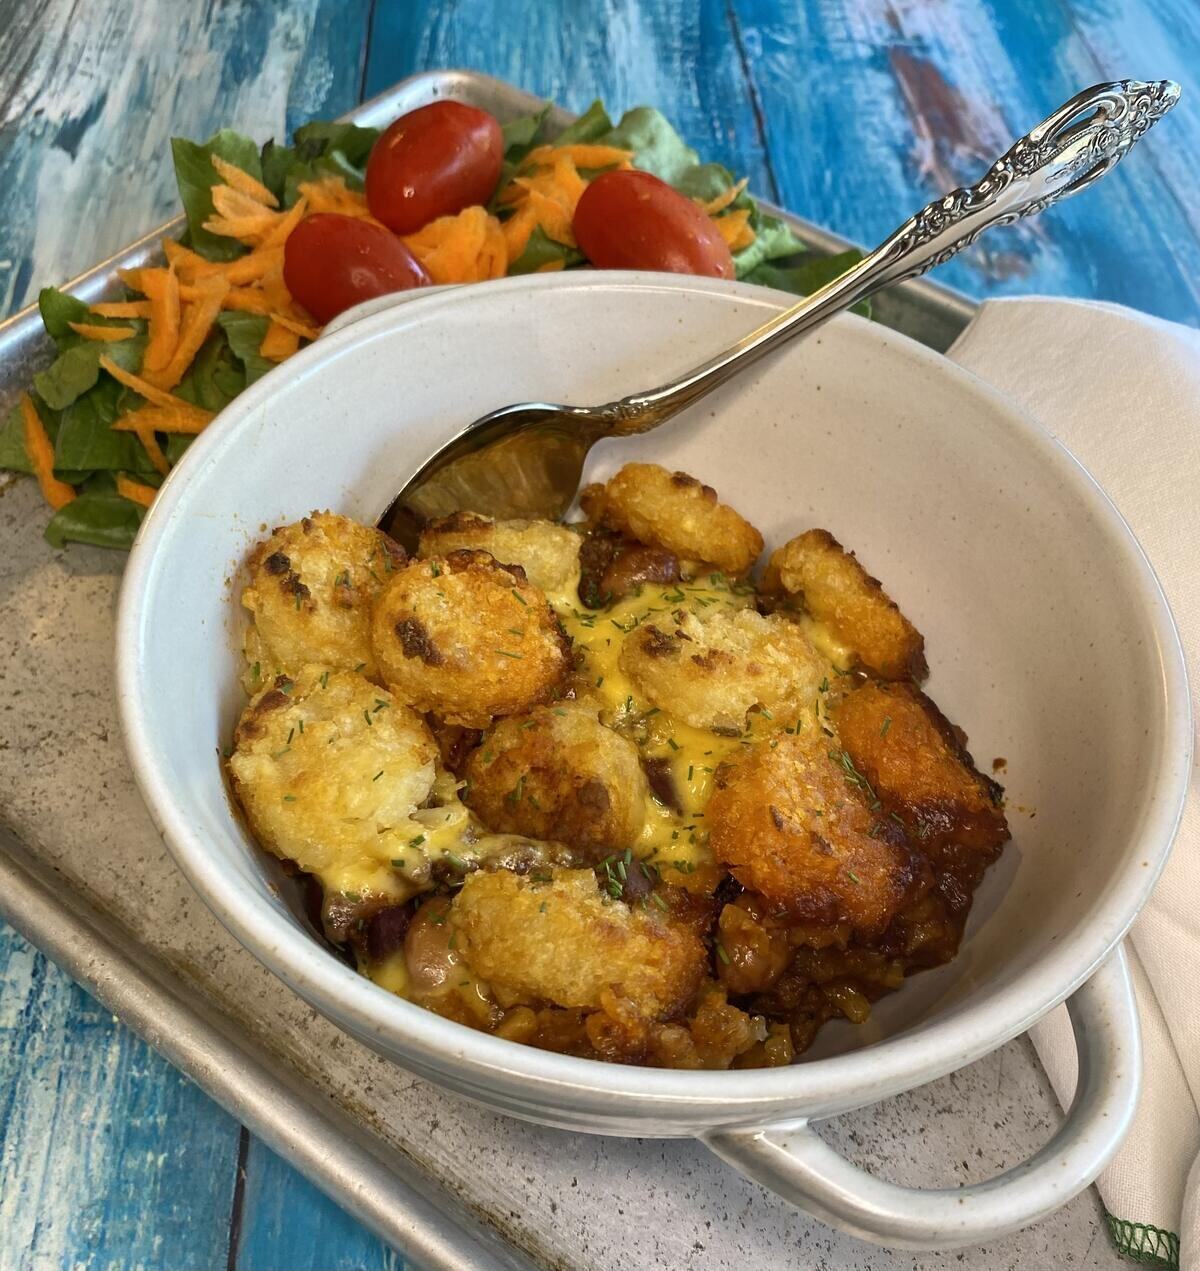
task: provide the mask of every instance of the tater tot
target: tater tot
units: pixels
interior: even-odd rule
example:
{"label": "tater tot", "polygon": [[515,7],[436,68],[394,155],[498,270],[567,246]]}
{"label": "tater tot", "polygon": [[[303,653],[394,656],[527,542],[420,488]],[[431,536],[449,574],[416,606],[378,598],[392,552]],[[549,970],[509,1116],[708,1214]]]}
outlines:
{"label": "tater tot", "polygon": [[848,923],[863,937],[879,935],[910,892],[918,868],[900,827],[880,810],[872,811],[871,797],[835,748],[837,742],[811,727],[790,735],[786,733],[754,747],[732,766],[718,773],[718,785],[707,807],[711,850],[745,887],[758,893],[795,920],[825,924]]}
{"label": "tater tot", "polygon": [[521,566],[531,584],[548,595],[563,595],[572,591],[578,584],[581,536],[574,531],[546,520],[497,520],[473,513],[459,512],[429,523],[421,532],[418,553],[423,558],[447,555],[454,550],[477,549],[488,551],[500,564]]}
{"label": "tater tot", "polygon": [[620,667],[653,705],[692,726],[729,734],[743,731],[750,708],[765,708],[791,722],[816,698],[819,687],[833,671],[796,623],[781,614],[765,617],[750,609],[732,611],[722,608],[693,613],[682,610],[667,618],[644,624],[626,639],[620,658]]}
{"label": "tater tot", "polygon": [[405,899],[415,889],[392,865],[425,827],[412,819],[434,788],[437,747],[422,718],[358,673],[308,666],[294,677],[279,676],[253,698],[240,717],[228,766],[234,790],[260,845],[321,879],[328,902],[339,895],[393,902]]}
{"label": "tater tot", "polygon": [[632,846],[643,828],[648,787],[635,745],[598,721],[596,710],[576,701],[565,701],[553,707],[537,707],[529,715],[506,718],[488,731],[466,765],[467,802],[489,829],[541,839],[555,839],[598,856]]}
{"label": "tater tot", "polygon": [[486,727],[493,718],[526,710],[553,699],[571,665],[569,643],[544,594],[527,580],[521,567],[501,565],[486,551],[459,550],[438,558],[415,560],[394,574],[375,605],[371,626],[372,646],[383,681],[404,702],[442,717],[446,722],[476,728]]}
{"label": "tater tot", "polygon": [[671,472],[657,465],[628,463],[604,485],[587,486],[581,495],[582,508],[593,523],[617,530],[642,543],[667,549],[681,559],[707,563],[736,577],[748,573],[763,550],[763,536],[732,508],[719,502],[715,490],[682,472]]}
{"label": "tater tot", "polygon": [[503,871],[471,874],[455,899],[450,917],[462,953],[474,973],[511,997],[566,1007],[601,1009],[613,993],[647,1019],[664,1018],[682,1009],[696,993],[707,965],[707,954],[693,926],[654,906],[633,907],[604,895],[592,870],[555,870],[548,881]]}
{"label": "tater tot", "polygon": [[254,694],[279,673],[293,675],[309,663],[337,669],[359,669],[370,679],[377,674],[370,642],[370,608],[392,572],[406,564],[403,549],[382,532],[328,512],[316,512],[296,523],[277,528],[251,552],[248,562],[250,581],[241,594],[242,605],[254,616],[244,643],[248,666],[246,688]]}
{"label": "tater tot", "polygon": [[910,685],[867,683],[848,695],[836,710],[837,725],[844,747],[885,805],[901,819],[916,845],[929,852],[948,843],[957,843],[992,859],[1010,834],[1000,805],[1001,787],[977,771],[959,736],[931,700]]}
{"label": "tater tot", "polygon": [[927,674],[923,637],[886,593],[878,580],[869,575],[852,552],[848,552],[825,529],[812,529],[789,541],[772,554],[763,581],[763,592],[783,593],[801,600],[806,610],[818,621],[828,625],[839,640],[852,650],[864,668],[888,680],[921,679]]}

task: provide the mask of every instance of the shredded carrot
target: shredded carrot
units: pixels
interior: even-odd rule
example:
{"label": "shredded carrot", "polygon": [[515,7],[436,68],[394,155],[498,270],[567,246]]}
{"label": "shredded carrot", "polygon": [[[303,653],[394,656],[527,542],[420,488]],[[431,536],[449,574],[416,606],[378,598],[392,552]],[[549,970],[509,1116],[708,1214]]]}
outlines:
{"label": "shredded carrot", "polygon": [[227,185],[254,200],[271,208],[279,207],[277,198],[265,185],[236,165],[225,160],[214,153],[211,157],[212,165]]}
{"label": "shredded carrot", "polygon": [[509,264],[519,258],[524,251],[537,221],[536,209],[526,201],[515,215],[503,222],[502,228],[505,239]]}
{"label": "shredded carrot", "polygon": [[212,188],[212,198],[216,214],[203,223],[205,229],[220,236],[233,237],[251,246],[258,246],[285,215],[267,208],[252,198],[229,186],[219,185]]}
{"label": "shredded carrot", "polygon": [[232,286],[239,286],[262,280],[274,269],[282,269],[283,253],[281,247],[262,247],[222,267],[221,272]]}
{"label": "shredded carrot", "polygon": [[[179,397],[119,366],[106,356],[101,355],[99,365],[120,383],[144,398],[148,402],[169,412],[199,417],[205,422],[212,418],[212,413],[192,404]],[[137,413],[136,411],[121,417],[111,426],[117,428]],[[130,427],[128,431],[136,431],[136,427]]]}
{"label": "shredded carrot", "polygon": [[[178,406],[168,406],[156,404],[147,405],[121,415],[111,424],[112,430],[135,433],[146,446],[145,433],[160,432],[193,435],[200,433],[212,419],[212,413],[179,400]],[[154,454],[147,445],[148,453]]]}
{"label": "shredded carrot", "polygon": [[[265,315],[270,313],[270,305],[261,287],[233,287],[227,292],[222,305],[223,309]],[[197,293],[192,287],[190,299],[197,299]]]}
{"label": "shredded carrot", "polygon": [[311,211],[315,213],[331,212],[375,221],[371,215],[363,193],[351,190],[347,187],[343,178],[336,176],[327,176],[318,181],[299,183],[298,189],[308,202]]}
{"label": "shredded carrot", "polygon": [[72,486],[57,479],[53,474],[54,460],[54,448],[29,393],[22,393],[20,401],[25,449],[31,463],[42,494],[47,503],[56,510],[60,509],[76,497],[76,492]]}
{"label": "shredded carrot", "polygon": [[274,248],[281,248],[290,234],[300,222],[309,210],[308,200],[302,196],[290,210],[279,219],[271,230],[264,238],[259,250],[264,251]]}
{"label": "shredded carrot", "polygon": [[526,155],[520,166],[522,169],[551,163],[562,157],[569,158],[577,168],[597,169],[630,165],[633,155],[632,151],[610,146],[586,144],[569,144],[564,146],[544,145],[536,148]]}
{"label": "shredded carrot", "polygon": [[285,360],[299,350],[299,335],[273,319],[260,345],[259,352],[262,357],[277,362]]}
{"label": "shredded carrot", "polygon": [[743,178],[726,191],[707,202],[697,200],[705,211],[711,216],[715,216],[736,201],[747,185],[749,178]]}
{"label": "shredded carrot", "polygon": [[[143,423],[133,429],[155,468],[160,474],[165,476],[169,470],[169,464],[163,451],[160,446],[155,432],[152,426]],[[131,412],[136,415],[141,412]]]}
{"label": "shredded carrot", "polygon": [[735,210],[715,219],[713,223],[729,247],[731,251],[738,251],[754,242],[756,235],[749,223],[751,213],[749,209],[744,208]]}
{"label": "shredded carrot", "polygon": [[179,281],[173,268],[152,270],[145,269],[140,272],[143,289],[150,299],[151,315],[149,326],[150,338],[143,356],[142,369],[144,374],[160,372],[170,363],[180,344],[181,304]]}
{"label": "shredded carrot", "polygon": [[201,294],[197,300],[187,306],[180,324],[177,341],[169,359],[161,369],[153,370],[144,368],[144,376],[149,382],[162,389],[171,389],[182,380],[200,347],[211,331],[230,285],[226,279],[217,277],[200,280],[196,285]]}
{"label": "shredded carrot", "polygon": [[150,506],[157,492],[155,487],[134,480],[122,474],[118,474],[116,480],[117,493],[127,499],[144,507]]}
{"label": "shredded carrot", "polygon": [[70,328],[87,340],[102,342],[118,342],[134,337],[137,333],[136,328],[124,326],[110,326],[78,322],[69,322]]}
{"label": "shredded carrot", "polygon": [[131,289],[138,292],[143,292],[142,279],[142,270],[138,269],[117,269],[117,276]]}
{"label": "shredded carrot", "polygon": [[99,316],[110,318],[150,318],[150,304],[146,301],[126,301],[124,302],[103,302],[91,306],[90,311]]}
{"label": "shredded carrot", "polygon": [[475,282],[498,276],[503,272],[499,267],[501,257],[507,265],[507,251],[500,250],[504,232],[498,221],[477,204],[455,215],[438,218],[402,240],[425,268],[434,284]]}
{"label": "shredded carrot", "polygon": [[303,338],[311,341],[317,339],[320,334],[320,328],[312,324],[300,321],[281,313],[275,312],[271,313],[272,321]]}

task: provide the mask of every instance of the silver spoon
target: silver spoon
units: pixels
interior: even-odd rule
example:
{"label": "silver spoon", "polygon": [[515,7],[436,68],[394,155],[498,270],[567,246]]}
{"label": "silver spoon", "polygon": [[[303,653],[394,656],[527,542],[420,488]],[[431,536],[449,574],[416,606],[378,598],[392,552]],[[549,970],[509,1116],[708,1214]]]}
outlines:
{"label": "silver spoon", "polygon": [[497,517],[561,518],[575,498],[588,450],[601,438],[639,434],[659,426],[780,345],[881,289],[942,264],[992,226],[1011,223],[1094,184],[1129,151],[1137,140],[1178,101],[1181,88],[1171,81],[1122,81],[1097,85],[1072,98],[1008,150],[975,186],[953,190],[916,213],[854,267],[737,341],[731,347],[670,384],[599,406],[578,407],[532,402],[506,406],[472,422],[428,460],[398,494],[378,523],[407,547],[414,548],[419,527],[428,519],[465,509]]}

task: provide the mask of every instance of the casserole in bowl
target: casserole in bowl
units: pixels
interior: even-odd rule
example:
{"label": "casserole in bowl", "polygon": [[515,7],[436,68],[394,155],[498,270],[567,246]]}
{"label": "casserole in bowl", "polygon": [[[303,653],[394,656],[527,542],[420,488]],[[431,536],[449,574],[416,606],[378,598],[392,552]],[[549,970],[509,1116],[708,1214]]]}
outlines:
{"label": "casserole in bowl", "polygon": [[[982,887],[958,959],[915,979],[876,1008],[868,1032],[832,1024],[801,1065],[775,1070],[699,1073],[624,1068],[535,1050],[473,1032],[394,997],[358,976],[317,942],[282,878],[256,850],[229,806],[219,754],[241,706],[237,570],[263,525],[293,521],[319,507],[371,522],[421,461],[467,421],[508,400],[600,401],[670,378],[784,306],[778,295],[743,285],[645,274],[526,278],[415,299],[342,328],[245,393],[199,441],[147,516],[122,588],[117,657],[121,713],[136,776],[168,846],[201,894],[239,939],[317,1009],[403,1066],[498,1110],[563,1127],[613,1134],[693,1135],[810,1210],[872,1238],[924,1247],[985,1239],[1044,1214],[1091,1180],[1115,1148],[1137,1095],[1136,1022],[1121,965],[1111,963],[1076,999],[1087,1051],[1081,1092],[1066,1128],[1035,1164],[991,1184],[948,1194],[910,1192],[858,1173],[827,1150],[806,1123],[930,1080],[998,1046],[1079,987],[1108,956],[1146,898],[1168,850],[1181,805],[1190,738],[1182,661],[1168,611],[1148,566],[1115,509],[1067,453],[996,393],[922,347],[853,317],[841,317],[797,348],[763,364],[664,431],[599,447],[586,479],[608,475],[629,458],[657,461],[708,479],[765,532],[768,550],[807,525],[823,524],[875,566],[929,640],[932,693],[952,717],[969,721],[979,766],[1004,756],[1014,842]],[[764,1131],[785,1122],[786,1144]]]}

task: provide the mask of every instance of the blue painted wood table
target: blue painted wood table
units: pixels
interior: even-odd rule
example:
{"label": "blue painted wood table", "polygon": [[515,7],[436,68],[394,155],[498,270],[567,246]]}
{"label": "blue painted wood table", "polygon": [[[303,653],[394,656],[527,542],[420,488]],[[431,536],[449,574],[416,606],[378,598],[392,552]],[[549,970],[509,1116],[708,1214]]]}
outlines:
{"label": "blue painted wood table", "polygon": [[[1012,137],[1079,86],[1122,75],[1188,78],[1200,64],[1200,7],[1189,0],[828,0],[512,0],[500,7],[481,0],[303,0],[186,5],[159,0],[50,0],[38,6],[0,0],[0,314],[20,308],[45,284],[74,274],[174,212],[168,136],[203,136],[224,123],[265,138],[313,117],[331,117],[416,70],[445,66],[476,67],[578,109],[598,94],[617,109],[645,101],[660,106],[702,153],[748,175],[756,191],[854,239],[871,242],[931,194],[972,175]],[[272,1269],[398,1266],[398,1259],[264,1148],[13,933],[0,927],[0,1268],[74,1266]],[[1096,197],[1075,201],[1035,225],[999,236],[943,271],[945,280],[979,297],[1033,291],[1110,299],[1190,324],[1200,323],[1200,186],[1191,161],[1200,151],[1200,114],[1186,100],[1167,128]],[[1079,1265],[1098,1265],[1080,1248]]]}

